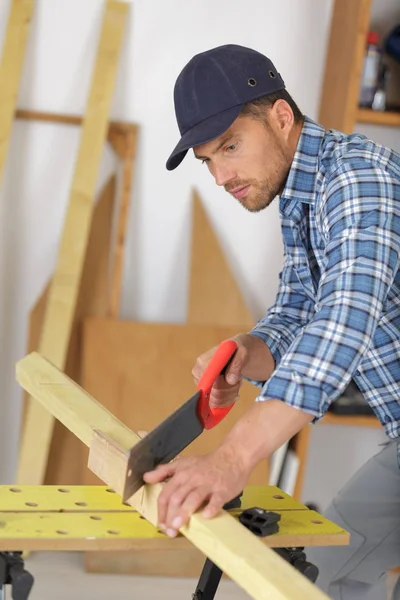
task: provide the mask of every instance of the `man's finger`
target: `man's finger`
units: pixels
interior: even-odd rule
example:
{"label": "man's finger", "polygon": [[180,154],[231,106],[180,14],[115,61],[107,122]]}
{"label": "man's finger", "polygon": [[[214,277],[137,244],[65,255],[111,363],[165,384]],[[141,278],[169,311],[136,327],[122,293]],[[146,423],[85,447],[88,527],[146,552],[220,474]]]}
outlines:
{"label": "man's finger", "polygon": [[179,529],[182,525],[187,523],[192,515],[207,501],[210,495],[210,488],[208,485],[198,486],[185,496],[187,497],[182,504],[180,514],[172,523],[173,527],[175,527]]}
{"label": "man's finger", "polygon": [[176,535],[177,532],[182,525],[184,516],[182,512],[182,507],[188,496],[193,490],[195,486],[192,480],[188,482],[182,479],[179,486],[178,483],[174,489],[170,488],[167,503],[167,511],[164,523],[165,523],[168,535]]}
{"label": "man's finger", "polygon": [[152,484],[160,482],[169,477],[173,476],[175,472],[177,467],[176,462],[171,462],[173,463],[168,463],[164,465],[158,465],[154,470],[146,472],[143,476],[143,480],[147,483]]}
{"label": "man's finger", "polygon": [[211,495],[211,496],[207,504],[201,513],[204,518],[214,518],[222,509],[227,499],[225,499],[221,493],[215,493]]}

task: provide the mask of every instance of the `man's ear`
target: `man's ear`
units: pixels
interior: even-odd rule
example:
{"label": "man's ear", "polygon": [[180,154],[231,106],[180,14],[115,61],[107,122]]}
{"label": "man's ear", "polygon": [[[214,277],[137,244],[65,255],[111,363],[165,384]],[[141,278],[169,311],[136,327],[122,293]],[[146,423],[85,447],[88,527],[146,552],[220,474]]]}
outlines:
{"label": "man's ear", "polygon": [[271,115],[279,131],[287,138],[291,131],[294,124],[294,115],[292,110],[290,106],[286,101],[282,99],[278,99],[274,104],[271,109]]}

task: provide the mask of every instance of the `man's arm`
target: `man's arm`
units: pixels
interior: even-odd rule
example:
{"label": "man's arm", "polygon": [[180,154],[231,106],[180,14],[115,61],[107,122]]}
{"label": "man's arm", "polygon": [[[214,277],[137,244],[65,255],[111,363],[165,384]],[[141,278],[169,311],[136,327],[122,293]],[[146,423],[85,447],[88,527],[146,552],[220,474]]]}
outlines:
{"label": "man's arm", "polygon": [[353,378],[372,342],[378,322],[382,316],[389,293],[400,266],[400,213],[398,207],[400,199],[400,186],[398,181],[387,172],[358,159],[352,163],[343,163],[330,177],[327,184],[324,205],[318,208],[318,215],[326,240],[324,262],[321,273],[315,307],[315,314],[294,341],[261,391],[258,400],[279,399],[291,406],[313,414],[316,420],[323,416],[331,403],[343,392]]}
{"label": "man's arm", "polygon": [[[299,281],[291,261],[285,252],[284,266],[279,276],[279,286],[274,305],[270,308],[265,316],[247,333],[240,333],[232,338],[238,343],[238,349],[226,372],[224,377],[217,378],[211,393],[210,404],[217,406],[231,405],[238,396],[242,378],[261,388],[270,377],[279,362],[304,325],[308,323],[314,314],[314,303],[305,293]],[[197,384],[217,347],[217,345],[199,356],[194,366],[192,373]]]}

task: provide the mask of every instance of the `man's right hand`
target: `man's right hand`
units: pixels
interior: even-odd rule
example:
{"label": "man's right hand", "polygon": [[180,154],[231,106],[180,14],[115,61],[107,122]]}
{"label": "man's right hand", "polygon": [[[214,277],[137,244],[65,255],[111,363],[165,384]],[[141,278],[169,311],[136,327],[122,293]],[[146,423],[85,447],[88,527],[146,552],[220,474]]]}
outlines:
{"label": "man's right hand", "polygon": [[[219,376],[216,380],[211,391],[210,400],[210,405],[220,407],[232,405],[238,398],[241,385],[243,380],[243,376],[247,376],[253,379],[267,379],[273,369],[273,360],[270,351],[264,342],[258,337],[246,333],[242,333],[233,337],[238,347],[224,374]],[[197,385],[206,368],[218,346],[217,345],[199,356],[192,370],[192,374]],[[252,375],[260,375],[256,378]]]}

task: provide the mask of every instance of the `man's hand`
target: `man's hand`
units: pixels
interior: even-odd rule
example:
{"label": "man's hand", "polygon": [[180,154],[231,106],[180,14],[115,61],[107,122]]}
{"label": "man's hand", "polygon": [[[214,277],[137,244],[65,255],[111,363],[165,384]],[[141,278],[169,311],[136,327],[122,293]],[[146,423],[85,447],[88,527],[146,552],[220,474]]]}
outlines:
{"label": "man's hand", "polygon": [[[210,405],[219,407],[230,406],[237,400],[244,375],[254,379],[267,379],[274,368],[273,360],[270,351],[264,342],[258,337],[246,333],[242,333],[233,337],[238,347],[224,374],[217,377],[210,394]],[[193,379],[197,385],[218,346],[217,345],[199,356],[192,370]]]}
{"label": "man's hand", "polygon": [[154,471],[144,474],[144,482],[149,483],[157,483],[169,478],[158,498],[158,520],[160,528],[171,537],[176,536],[179,529],[189,521],[191,515],[201,508],[204,518],[211,518],[216,516],[224,504],[236,497],[244,488],[251,471],[250,466],[246,466],[242,456],[233,448],[227,445],[222,445],[212,453],[201,456],[182,457],[171,463],[164,465],[159,465]]}

